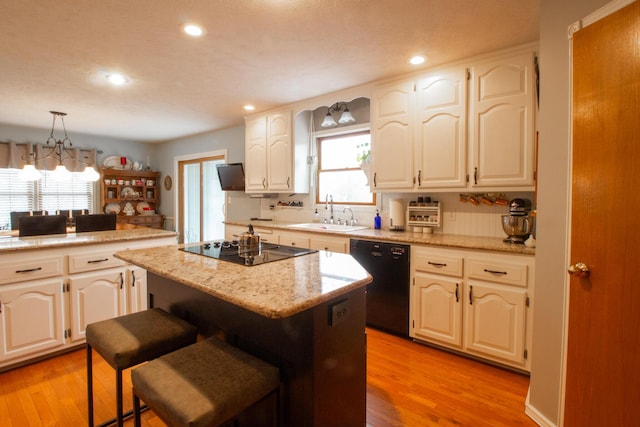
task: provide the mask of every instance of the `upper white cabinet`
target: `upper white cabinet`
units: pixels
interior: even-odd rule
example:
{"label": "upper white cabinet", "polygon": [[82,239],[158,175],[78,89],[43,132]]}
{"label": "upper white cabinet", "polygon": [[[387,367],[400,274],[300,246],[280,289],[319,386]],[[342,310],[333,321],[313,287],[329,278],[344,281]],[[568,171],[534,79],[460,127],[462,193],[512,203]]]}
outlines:
{"label": "upper white cabinet", "polygon": [[460,188],[466,186],[466,145],[467,123],[466,116],[467,94],[467,69],[459,68],[431,73],[418,80],[417,91],[417,131],[415,139],[415,158],[416,184],[417,188]]}
{"label": "upper white cabinet", "polygon": [[413,81],[401,81],[378,87],[374,90],[371,101],[371,116],[372,150],[371,155],[373,184],[374,190],[397,189],[407,189],[413,187],[413,146],[415,85]]}
{"label": "upper white cabinet", "polygon": [[471,115],[472,187],[501,187],[534,186],[535,150],[535,78],[534,53],[520,55],[501,58],[479,64],[472,67],[471,93],[472,97],[470,105]]}
{"label": "upper white cabinet", "polygon": [[535,151],[535,78],[534,53],[528,52],[495,58],[467,66],[460,66],[436,70],[408,79],[380,85],[374,88],[371,103],[372,152],[372,174],[374,191],[408,191],[466,189],[483,189],[532,191],[534,183]]}
{"label": "upper white cabinet", "polygon": [[308,192],[308,169],[306,162],[308,151],[308,114],[302,113],[297,116],[294,124],[291,111],[287,110],[258,116],[253,116],[246,119],[245,138],[245,192],[253,193]]}
{"label": "upper white cabinet", "polygon": [[245,137],[245,161],[246,165],[245,172],[245,192],[265,191],[267,184],[267,137],[266,128],[267,120],[266,115],[246,120]]}

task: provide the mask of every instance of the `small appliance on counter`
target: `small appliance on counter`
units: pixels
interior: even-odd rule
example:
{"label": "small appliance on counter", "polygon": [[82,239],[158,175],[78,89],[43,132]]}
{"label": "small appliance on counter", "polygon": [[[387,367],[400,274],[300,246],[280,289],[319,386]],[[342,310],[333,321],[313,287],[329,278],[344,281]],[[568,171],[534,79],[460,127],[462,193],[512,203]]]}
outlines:
{"label": "small appliance on counter", "polygon": [[404,230],[404,223],[405,213],[402,199],[390,199],[390,208],[389,212],[390,222],[390,231],[400,231]]}
{"label": "small appliance on counter", "polygon": [[534,222],[534,217],[530,216],[531,208],[531,203],[529,200],[516,198],[509,202],[510,215],[502,215],[502,226],[504,231],[508,236],[503,242],[518,244],[523,244],[533,230]]}

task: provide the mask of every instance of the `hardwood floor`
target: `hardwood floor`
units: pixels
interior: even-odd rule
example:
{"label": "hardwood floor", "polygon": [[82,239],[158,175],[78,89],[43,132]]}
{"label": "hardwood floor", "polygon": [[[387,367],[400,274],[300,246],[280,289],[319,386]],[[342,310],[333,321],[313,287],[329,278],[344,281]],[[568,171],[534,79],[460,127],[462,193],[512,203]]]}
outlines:
{"label": "hardwood floor", "polygon": [[[367,426],[375,427],[400,426],[536,426],[524,413],[524,405],[529,379],[525,376],[451,354],[374,330],[368,328]],[[27,366],[0,373],[0,426],[5,427],[46,426],[83,426],[87,425],[85,353],[84,349],[75,351]],[[115,405],[114,372],[98,355],[94,356],[95,420],[100,422],[113,416]],[[148,410],[142,417],[142,425],[146,427],[160,427],[165,425]],[[131,408],[130,378],[127,371],[124,376],[124,396],[125,408]],[[130,419],[125,425],[133,426]]]}

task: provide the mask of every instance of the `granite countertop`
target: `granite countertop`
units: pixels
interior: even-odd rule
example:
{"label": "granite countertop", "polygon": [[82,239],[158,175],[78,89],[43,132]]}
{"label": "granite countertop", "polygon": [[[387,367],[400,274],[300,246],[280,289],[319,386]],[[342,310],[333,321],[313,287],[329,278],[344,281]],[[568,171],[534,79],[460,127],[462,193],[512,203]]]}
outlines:
{"label": "granite countertop", "polygon": [[310,233],[321,235],[329,235],[339,237],[369,239],[411,244],[421,244],[466,249],[475,249],[529,255],[535,255],[535,248],[531,248],[521,244],[504,243],[502,238],[492,237],[470,236],[453,234],[433,233],[416,233],[409,231],[401,231],[379,230],[368,228],[347,232],[303,230],[291,227],[295,223],[254,220],[246,220],[244,221],[226,221],[225,223],[230,225],[245,226],[250,223],[256,227],[277,229],[282,231]]}
{"label": "granite countertop", "polygon": [[147,271],[204,292],[218,298],[269,318],[277,319],[291,316],[364,286],[372,281],[372,276],[349,255],[322,251],[278,261],[252,266],[245,266],[178,250],[179,246],[166,246],[153,248],[121,251],[115,253],[115,257],[148,270]]}
{"label": "granite countertop", "polygon": [[176,232],[157,229],[146,228],[141,227],[121,230],[77,233],[72,232],[67,234],[49,235],[26,237],[17,237],[10,234],[0,236],[0,254],[26,250],[46,249],[95,244],[146,239],[172,237],[177,236]]}

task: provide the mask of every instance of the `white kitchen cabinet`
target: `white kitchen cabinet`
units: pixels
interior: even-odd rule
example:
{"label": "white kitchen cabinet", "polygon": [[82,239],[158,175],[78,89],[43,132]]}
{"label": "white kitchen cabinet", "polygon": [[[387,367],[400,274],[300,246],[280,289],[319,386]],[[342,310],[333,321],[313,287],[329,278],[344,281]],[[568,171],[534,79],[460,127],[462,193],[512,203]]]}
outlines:
{"label": "white kitchen cabinet", "polygon": [[470,281],[468,285],[468,298],[465,304],[465,349],[470,352],[490,357],[495,360],[512,362],[519,366],[524,365],[525,359],[526,314],[527,310],[526,304],[527,296],[526,290],[520,289],[512,289],[504,286]]}
{"label": "white kitchen cabinet", "polygon": [[371,173],[374,191],[383,190],[403,190],[412,189],[414,185],[413,171],[414,119],[415,84],[413,80],[406,80],[383,85],[375,88],[371,99]]}
{"label": "white kitchen cabinet", "polygon": [[311,111],[303,111],[293,116],[292,110],[282,110],[254,116],[247,117],[245,121],[245,193],[278,193],[285,192],[308,193],[310,182],[309,146],[310,130],[309,123],[311,115]]}
{"label": "white kitchen cabinet", "polygon": [[532,191],[534,186],[535,150],[535,81],[534,52],[522,51],[487,58],[476,63],[435,70],[407,79],[382,84],[374,88],[371,103],[372,148],[371,153],[374,191],[445,191],[455,189],[490,191]]}
{"label": "white kitchen cabinet", "polygon": [[126,314],[126,302],[125,269],[121,268],[107,270],[71,276],[69,280],[70,304],[70,315],[71,341],[85,340],[86,326],[91,323],[116,317]]}
{"label": "white kitchen cabinet", "polygon": [[0,264],[0,357],[0,370],[31,359],[80,345],[84,340],[84,328],[91,322],[141,310],[147,308],[146,271],[129,265],[114,257],[113,253],[119,250],[175,244],[175,237],[153,239],[127,240],[120,242],[34,250],[27,253],[18,250],[3,254]]}
{"label": "white kitchen cabinet", "polygon": [[[262,243],[280,244],[280,236],[278,232],[271,228],[266,228],[254,225],[254,233],[259,234]],[[248,232],[248,226],[240,226],[228,224],[225,224],[225,240],[228,241],[239,240],[240,236],[244,233]]]}
{"label": "white kitchen cabinet", "polygon": [[417,83],[416,100],[416,131],[414,144],[416,185],[417,189],[442,188],[465,188],[466,181],[467,117],[466,113],[467,99],[467,69],[459,67],[432,72],[419,79]]}
{"label": "white kitchen cabinet", "polygon": [[309,239],[309,248],[315,250],[322,250],[332,252],[343,253],[347,253],[349,246],[349,238],[344,238],[332,236],[316,235],[312,234]]}
{"label": "white kitchen cabinet", "polygon": [[410,308],[410,336],[416,339],[452,349],[494,362],[527,371],[530,365],[528,354],[531,344],[531,321],[530,296],[533,283],[534,257],[430,247],[412,245],[411,252],[412,286]]}
{"label": "white kitchen cabinet", "polygon": [[266,180],[267,176],[267,116],[260,116],[246,120],[245,127],[245,192],[260,192],[265,191],[267,184]]}
{"label": "white kitchen cabinet", "polygon": [[471,187],[534,187],[535,151],[535,69],[533,52],[493,59],[474,65],[471,69],[471,100],[470,104],[471,158],[470,170],[472,174]]}
{"label": "white kitchen cabinet", "polygon": [[38,280],[17,285],[0,286],[0,363],[29,355],[61,349],[65,343],[64,324],[64,287],[62,277],[58,278]]}
{"label": "white kitchen cabinet", "polygon": [[413,319],[411,327],[413,337],[429,341],[433,341],[458,348],[462,348],[462,281],[444,277],[416,272],[414,276],[412,289]]}
{"label": "white kitchen cabinet", "polygon": [[310,237],[308,233],[301,233],[281,231],[279,235],[280,244],[287,246],[291,246],[303,248],[310,248]]}
{"label": "white kitchen cabinet", "polygon": [[126,271],[126,278],[125,283],[127,291],[127,297],[126,295],[127,305],[126,313],[132,313],[144,310],[148,307],[147,288],[147,271],[139,267],[129,267]]}

